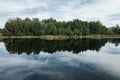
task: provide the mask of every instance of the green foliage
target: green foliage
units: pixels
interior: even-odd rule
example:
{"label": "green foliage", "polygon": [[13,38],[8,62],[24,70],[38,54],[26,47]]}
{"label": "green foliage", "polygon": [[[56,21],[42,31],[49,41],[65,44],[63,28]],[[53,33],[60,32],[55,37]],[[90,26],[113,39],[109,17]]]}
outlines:
{"label": "green foliage", "polygon": [[2,33],[0,33],[0,36],[2,36]]}
{"label": "green foliage", "polygon": [[[50,18],[51,19],[45,19],[41,21],[37,18],[33,18],[32,20],[28,18],[27,18],[23,20],[19,18],[15,18],[17,19],[11,19],[6,22],[3,32],[3,35],[13,36],[11,35],[18,36],[32,36],[49,35],[66,35],[70,36],[77,35],[77,36],[81,35],[98,34],[104,34],[108,33],[108,29],[99,21],[88,22],[86,21],[82,21],[78,19],[76,19],[72,21],[65,22],[63,21],[59,21],[59,22],[54,19]],[[119,26],[114,27],[116,28],[112,28],[112,32],[117,33],[115,34],[120,34],[120,30]]]}
{"label": "green foliage", "polygon": [[120,34],[120,26],[118,25],[115,26],[117,27],[112,27],[111,31],[116,34]]}
{"label": "green foliage", "polygon": [[0,36],[2,36],[2,34],[3,30],[1,28],[0,30]]}

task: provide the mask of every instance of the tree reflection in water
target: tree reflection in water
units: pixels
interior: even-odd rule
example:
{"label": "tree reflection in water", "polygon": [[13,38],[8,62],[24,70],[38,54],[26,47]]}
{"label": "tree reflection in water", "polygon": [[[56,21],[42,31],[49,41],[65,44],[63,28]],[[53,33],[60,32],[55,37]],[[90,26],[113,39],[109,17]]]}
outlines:
{"label": "tree reflection in water", "polygon": [[78,39],[74,40],[76,39],[62,40],[50,40],[52,41],[48,40],[34,39],[4,39],[3,41],[5,44],[7,51],[11,53],[12,54],[16,54],[14,53],[20,54],[25,53],[29,54],[33,53],[35,54],[39,54],[40,50],[41,51],[47,52],[52,54],[53,53],[57,51],[73,51],[73,53],[77,53],[76,54],[83,51],[90,50],[94,50],[99,51],[99,49],[103,46],[104,46],[107,41],[106,39],[101,39],[103,40],[97,39]]}

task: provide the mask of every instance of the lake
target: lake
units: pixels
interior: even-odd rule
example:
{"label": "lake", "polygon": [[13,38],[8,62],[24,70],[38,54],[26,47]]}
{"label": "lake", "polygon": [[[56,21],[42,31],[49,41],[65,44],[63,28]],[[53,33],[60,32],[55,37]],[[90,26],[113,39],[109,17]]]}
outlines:
{"label": "lake", "polygon": [[120,39],[76,39],[69,40],[71,39],[65,40],[54,40],[48,41],[50,40],[32,39],[1,39],[0,42],[0,80],[120,80]]}

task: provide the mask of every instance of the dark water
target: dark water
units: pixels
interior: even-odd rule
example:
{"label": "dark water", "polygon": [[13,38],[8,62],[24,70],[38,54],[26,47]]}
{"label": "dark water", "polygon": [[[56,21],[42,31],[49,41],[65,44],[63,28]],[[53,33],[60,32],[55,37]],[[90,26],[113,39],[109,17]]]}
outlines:
{"label": "dark water", "polygon": [[51,41],[36,39],[4,39],[0,40],[0,80],[120,80],[120,39],[103,39],[99,40],[91,39],[68,40],[60,40],[54,41],[56,40]]}

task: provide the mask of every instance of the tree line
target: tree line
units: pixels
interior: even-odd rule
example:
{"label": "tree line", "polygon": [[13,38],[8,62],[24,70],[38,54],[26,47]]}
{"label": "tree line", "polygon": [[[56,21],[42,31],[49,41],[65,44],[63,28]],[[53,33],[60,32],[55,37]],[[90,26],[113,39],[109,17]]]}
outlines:
{"label": "tree line", "polygon": [[32,36],[49,35],[65,35],[72,36],[76,35],[78,36],[82,35],[99,34],[109,34],[107,33],[112,34],[110,33],[120,34],[120,27],[118,24],[116,27],[108,28],[105,26],[99,21],[92,21],[90,22],[86,21],[82,21],[78,19],[74,19],[73,21],[66,21],[68,22],[62,21],[58,21],[52,18],[48,19],[41,20],[41,21],[37,18],[30,19],[28,18],[23,19],[19,18],[15,18],[17,19],[10,19],[6,22],[4,27],[0,32],[2,32],[3,35],[12,36]]}

